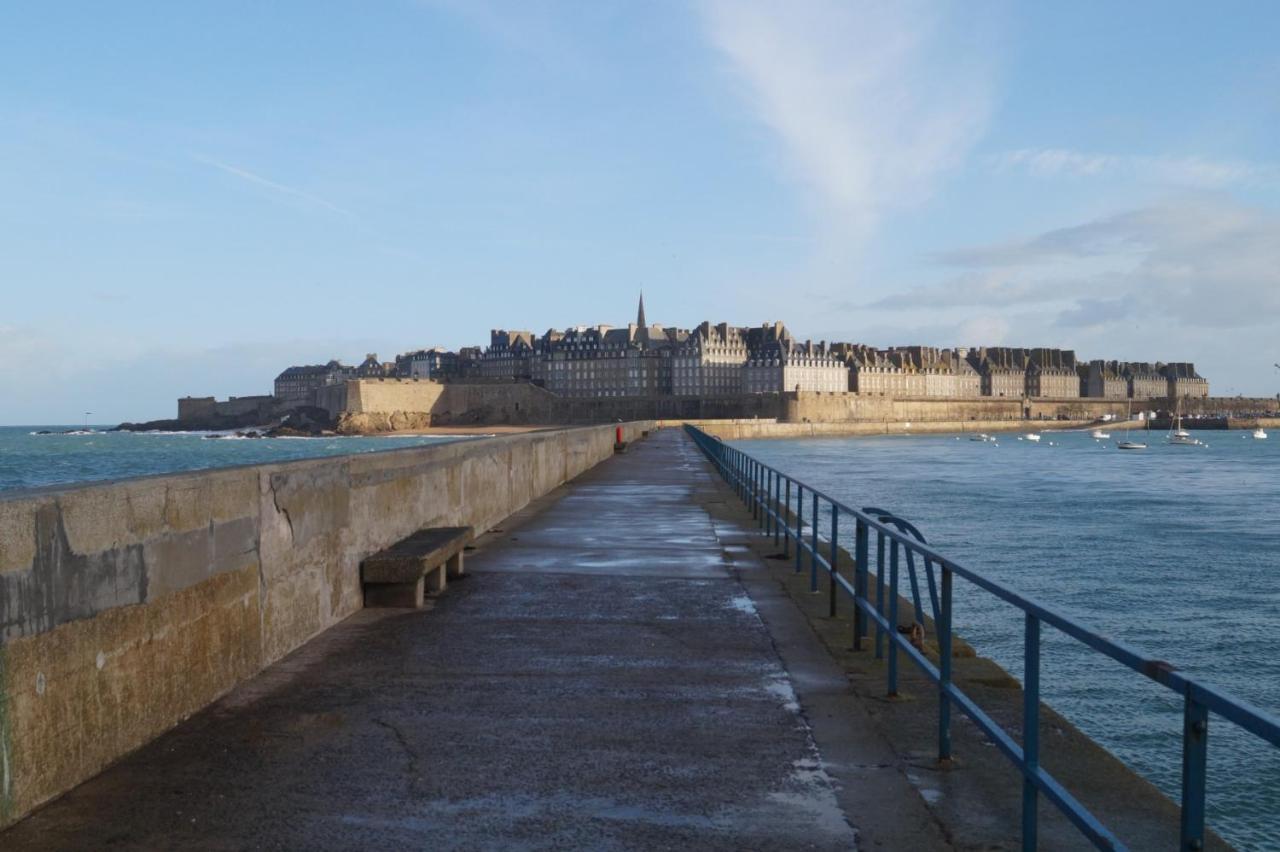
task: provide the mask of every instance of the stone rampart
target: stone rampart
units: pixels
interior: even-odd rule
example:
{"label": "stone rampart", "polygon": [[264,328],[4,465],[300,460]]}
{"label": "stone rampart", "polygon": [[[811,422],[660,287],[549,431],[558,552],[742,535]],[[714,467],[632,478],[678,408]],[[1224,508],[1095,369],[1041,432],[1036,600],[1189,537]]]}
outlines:
{"label": "stone rampart", "polygon": [[[481,531],[613,454],[614,426],[596,426],[446,443],[427,447],[17,492],[0,499],[0,826],[6,825],[140,746],[361,607],[359,561],[420,527],[470,525]],[[653,424],[629,423],[623,426],[629,441]]]}
{"label": "stone rampart", "polygon": [[721,397],[690,397],[658,396],[583,398],[565,398],[526,382],[441,383],[428,380],[368,379],[347,382],[342,410],[353,424],[370,424],[375,432],[391,428],[421,428],[427,426],[510,425],[555,425],[660,419],[694,419],[748,417],[777,417],[782,409],[782,394],[737,395]]}
{"label": "stone rampart", "polygon": [[1017,420],[896,421],[859,421],[795,423],[764,420],[712,420],[691,422],[710,435],[728,441],[754,439],[926,434],[1026,432],[1035,428],[1070,429],[1081,428],[1093,422],[1089,420],[1060,420],[1039,425]]}

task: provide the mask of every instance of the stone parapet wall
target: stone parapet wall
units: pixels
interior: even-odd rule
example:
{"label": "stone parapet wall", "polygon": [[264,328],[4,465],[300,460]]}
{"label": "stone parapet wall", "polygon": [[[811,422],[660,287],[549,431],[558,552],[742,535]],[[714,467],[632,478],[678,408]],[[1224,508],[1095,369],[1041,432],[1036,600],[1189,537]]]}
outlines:
{"label": "stone parapet wall", "polygon": [[[470,525],[483,532],[520,508],[613,454],[614,426],[597,426],[447,443],[426,447],[19,492],[0,498],[0,826],[6,825],[142,745],[362,606],[358,566],[364,557],[425,526]],[[653,424],[634,422],[623,425],[628,441]]]}

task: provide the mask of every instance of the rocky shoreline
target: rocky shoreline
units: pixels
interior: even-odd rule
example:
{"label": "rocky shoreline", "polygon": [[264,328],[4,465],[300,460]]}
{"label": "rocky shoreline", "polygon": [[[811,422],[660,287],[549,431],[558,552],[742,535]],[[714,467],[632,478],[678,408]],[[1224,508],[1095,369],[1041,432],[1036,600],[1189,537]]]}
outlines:
{"label": "rocky shoreline", "polygon": [[[254,438],[295,437],[318,437],[361,433],[340,431],[338,422],[323,408],[303,407],[294,410],[277,423],[266,425],[260,423],[254,414],[230,417],[216,416],[199,419],[165,419],[134,423],[130,422],[122,423],[108,431],[151,432],[157,431],[178,432],[202,431],[232,433],[225,437]],[[209,438],[224,437],[210,434]]]}

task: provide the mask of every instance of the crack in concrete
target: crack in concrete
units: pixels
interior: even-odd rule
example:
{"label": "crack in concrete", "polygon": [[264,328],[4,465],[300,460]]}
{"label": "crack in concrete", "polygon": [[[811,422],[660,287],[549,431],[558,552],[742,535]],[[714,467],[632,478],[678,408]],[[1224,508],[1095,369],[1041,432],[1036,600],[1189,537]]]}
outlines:
{"label": "crack in concrete", "polygon": [[290,539],[291,546],[295,540],[293,523],[288,509],[280,505],[275,477],[271,476],[268,481],[274,506],[278,514],[283,514],[289,529]]}
{"label": "crack in concrete", "polygon": [[416,785],[421,778],[421,774],[418,766],[419,756],[409,743],[400,727],[390,722],[377,718],[370,720],[375,724],[391,732],[397,742],[407,757],[407,790],[410,795],[414,794]]}

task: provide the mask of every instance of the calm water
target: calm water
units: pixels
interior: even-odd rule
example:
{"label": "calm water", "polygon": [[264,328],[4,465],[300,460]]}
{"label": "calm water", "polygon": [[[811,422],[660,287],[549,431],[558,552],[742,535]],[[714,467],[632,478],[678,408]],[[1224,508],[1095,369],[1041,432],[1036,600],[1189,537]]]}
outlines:
{"label": "calm water", "polygon": [[[1002,434],[996,446],[953,436],[900,436],[736,442],[738,447],[852,506],[874,505],[913,521],[933,545],[963,564],[1221,687],[1273,714],[1280,714],[1280,434],[1263,441],[1235,432],[1193,432],[1208,448],[1169,446],[1153,433],[1146,452],[1122,452],[1083,433],[1046,433],[1039,445]],[[1177,800],[1180,793],[1181,700],[1046,626],[1041,683],[1048,703]],[[1280,750],[1243,734],[1216,717],[1210,720],[1210,823],[1241,849],[1280,849]],[[1022,620],[1018,612],[957,579],[955,627],[984,654],[1021,676]]]}
{"label": "calm water", "polygon": [[423,445],[456,439],[451,436],[410,436],[242,439],[233,438],[205,439],[206,433],[139,433],[94,431],[89,434],[31,434],[42,429],[57,431],[76,427],[54,426],[28,426],[20,427],[0,427],[0,497],[4,490],[82,481],[307,458]]}

